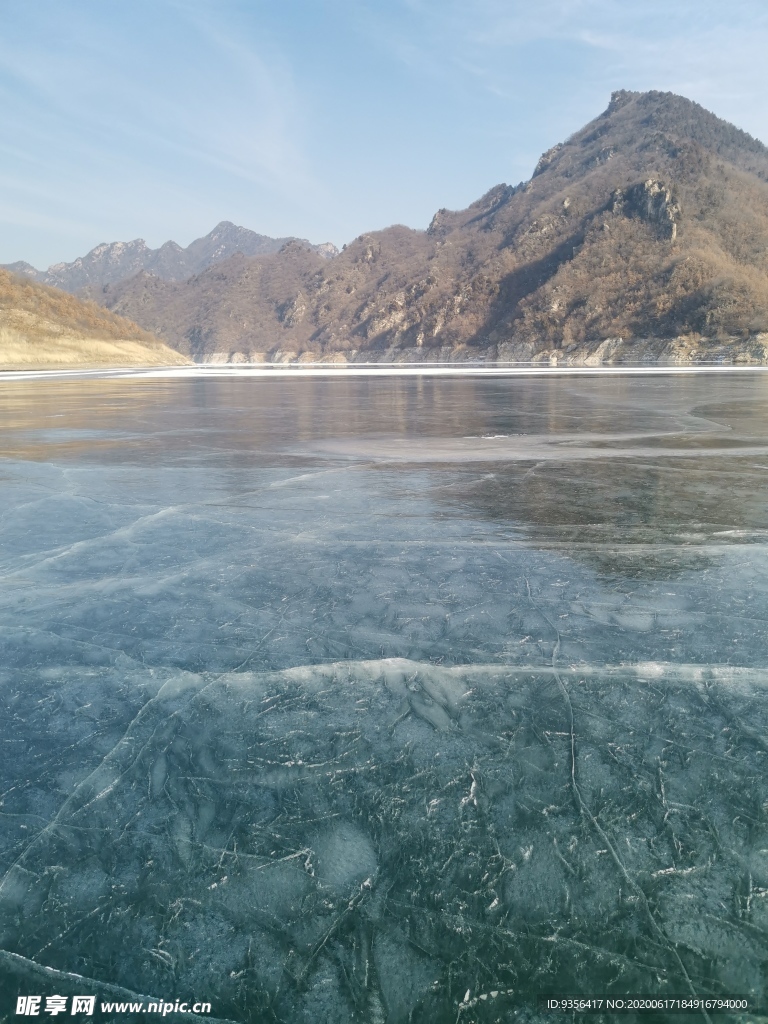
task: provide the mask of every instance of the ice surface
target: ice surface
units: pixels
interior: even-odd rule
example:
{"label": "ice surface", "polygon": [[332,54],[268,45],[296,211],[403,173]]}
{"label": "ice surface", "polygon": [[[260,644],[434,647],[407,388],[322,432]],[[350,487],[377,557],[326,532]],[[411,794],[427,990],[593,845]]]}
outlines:
{"label": "ice surface", "polygon": [[535,1020],[538,992],[737,993],[768,1006],[768,673],[766,669],[766,420],[762,378],[564,381],[100,382],[3,386],[4,458],[0,463],[0,683],[4,708],[0,738],[0,1014],[27,991],[210,1000],[215,1020],[453,1022]]}

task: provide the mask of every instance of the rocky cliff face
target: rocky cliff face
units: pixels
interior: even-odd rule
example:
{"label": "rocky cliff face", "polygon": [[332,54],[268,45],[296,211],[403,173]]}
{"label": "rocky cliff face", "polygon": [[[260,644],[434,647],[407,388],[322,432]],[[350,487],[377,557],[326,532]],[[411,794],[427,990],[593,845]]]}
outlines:
{"label": "rocky cliff face", "polygon": [[662,236],[674,241],[677,233],[677,224],[681,214],[680,206],[673,198],[671,189],[661,182],[651,179],[644,182],[635,184],[627,189],[616,189],[612,197],[611,212],[618,215],[635,216],[651,224],[660,226]]}
{"label": "rocky cliff face", "polygon": [[103,304],[132,318],[196,359],[297,358],[513,358],[571,362],[589,359],[696,358],[715,352],[761,358],[760,332],[768,331],[768,148],[692,102],[671,94],[618,92],[602,115],[542,156],[531,180],[516,186],[498,185],[464,211],[439,210],[425,233],[398,226],[358,237],[330,262],[295,242],[260,260],[234,256],[182,282],[169,283],[145,275],[90,293]]}
{"label": "rocky cliff face", "polygon": [[248,256],[261,256],[276,253],[286,244],[294,241],[329,258],[338,252],[330,242],[315,246],[305,240],[286,238],[271,238],[224,221],[202,238],[197,239],[184,249],[172,240],[157,249],[150,249],[142,238],[127,242],[102,243],[88,253],[72,262],[53,264],[45,273],[23,262],[5,265],[3,269],[28,277],[35,281],[71,292],[79,292],[88,288],[96,288],[129,278],[140,272],[148,272],[163,280],[180,281],[238,253]]}

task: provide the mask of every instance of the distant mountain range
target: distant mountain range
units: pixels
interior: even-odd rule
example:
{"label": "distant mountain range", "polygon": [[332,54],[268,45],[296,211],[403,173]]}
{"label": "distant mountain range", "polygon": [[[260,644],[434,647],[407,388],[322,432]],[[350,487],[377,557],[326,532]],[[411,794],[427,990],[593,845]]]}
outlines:
{"label": "distant mountain range", "polygon": [[53,264],[45,271],[40,271],[23,261],[2,265],[2,269],[28,277],[37,282],[76,293],[88,287],[99,287],[125,279],[143,271],[167,281],[182,281],[238,253],[247,256],[260,256],[277,253],[286,243],[295,242],[324,257],[334,256],[338,250],[330,243],[315,245],[303,239],[287,238],[270,238],[224,220],[207,235],[194,241],[184,249],[172,240],[157,249],[150,249],[142,238],[127,242],[102,243],[74,262]]}
{"label": "distant mountain range", "polygon": [[226,223],[185,251],[169,243],[153,253],[140,243],[99,247],[81,261],[48,272],[53,283],[65,284],[142,326],[197,362],[326,358],[336,360],[493,359],[567,363],[718,359],[768,363],[768,149],[760,142],[691,101],[671,93],[619,91],[599,117],[542,156],[530,180],[515,186],[497,185],[464,211],[438,210],[426,232],[397,226],[359,236],[331,260],[327,250],[299,240],[269,240]]}

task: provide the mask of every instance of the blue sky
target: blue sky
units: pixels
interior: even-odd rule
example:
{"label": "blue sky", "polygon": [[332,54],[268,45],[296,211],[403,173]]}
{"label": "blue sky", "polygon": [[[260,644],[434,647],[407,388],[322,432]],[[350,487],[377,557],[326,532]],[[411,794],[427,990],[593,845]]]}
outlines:
{"label": "blue sky", "polygon": [[100,242],[141,237],[155,247],[171,237],[184,246],[224,218],[273,236],[297,235],[340,245],[363,232],[398,222],[423,229],[438,207],[463,208],[497,182],[515,183],[529,176],[540,153],[600,113],[615,88],[671,90],[688,96],[768,143],[768,4],[760,0],[461,0],[0,0],[0,263],[23,259],[41,268],[83,254]]}

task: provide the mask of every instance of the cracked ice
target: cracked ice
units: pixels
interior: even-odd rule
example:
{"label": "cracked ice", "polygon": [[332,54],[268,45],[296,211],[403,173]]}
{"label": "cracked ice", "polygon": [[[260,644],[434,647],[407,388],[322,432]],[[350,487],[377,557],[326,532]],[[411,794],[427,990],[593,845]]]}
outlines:
{"label": "cracked ice", "polygon": [[539,992],[768,995],[768,675],[766,671],[768,422],[762,377],[685,379],[104,381],[3,383],[0,398],[4,442],[0,473],[0,673],[4,712],[0,732],[0,1000],[43,991],[208,1000],[220,1021],[449,1021],[535,1020]]}

